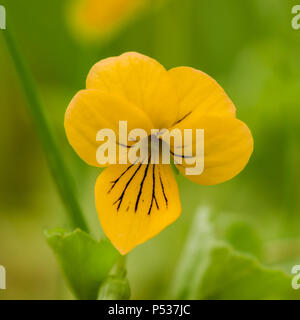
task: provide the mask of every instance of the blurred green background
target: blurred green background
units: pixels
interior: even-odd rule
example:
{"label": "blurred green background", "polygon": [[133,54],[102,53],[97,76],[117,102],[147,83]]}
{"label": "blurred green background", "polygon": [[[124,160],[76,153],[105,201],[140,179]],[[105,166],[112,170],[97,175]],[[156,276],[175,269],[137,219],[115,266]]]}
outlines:
{"label": "blurred green background", "polygon": [[[181,218],[155,238],[133,250],[128,257],[128,274],[131,285],[133,299],[156,299],[168,297],[167,292],[181,254],[194,215],[198,208],[207,207],[212,211],[219,237],[241,251],[247,251],[247,243],[243,247],[244,232],[235,232],[242,224],[256,241],[256,247],[250,250],[264,265],[278,267],[290,274],[292,265],[300,264],[300,61],[300,32],[291,28],[291,8],[300,1],[280,0],[169,0],[160,7],[148,10],[138,15],[111,37],[92,44],[83,43],[72,36],[65,19],[66,1],[58,0],[45,1],[33,0],[1,0],[7,11],[7,19],[35,78],[45,106],[45,111],[62,149],[69,168],[76,180],[78,196],[94,235],[98,238],[102,233],[94,205],[94,184],[100,170],[89,167],[78,158],[66,141],[63,125],[64,112],[73,95],[85,86],[85,78],[91,66],[100,59],[130,51],[137,51],[155,58],[167,68],[184,65],[195,67],[214,77],[224,88],[236,105],[238,118],[246,122],[252,131],[255,143],[254,153],[246,169],[234,179],[218,186],[204,187],[191,183],[181,176],[177,176],[183,209]],[[0,141],[1,147],[0,172],[0,262],[7,270],[7,290],[0,290],[0,299],[70,299],[72,295],[66,286],[53,253],[47,245],[42,230],[59,226],[68,228],[68,221],[47,166],[44,154],[34,127],[13,65],[0,31]]]}

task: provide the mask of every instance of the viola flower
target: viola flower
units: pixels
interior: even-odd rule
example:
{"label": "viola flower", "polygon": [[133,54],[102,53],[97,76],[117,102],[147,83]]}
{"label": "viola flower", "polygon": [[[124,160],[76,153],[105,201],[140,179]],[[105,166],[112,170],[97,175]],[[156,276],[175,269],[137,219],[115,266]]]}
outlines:
{"label": "viola flower", "polygon": [[77,36],[87,40],[95,40],[103,37],[115,31],[125,22],[146,6],[148,0],[74,0],[69,0],[67,10],[68,20],[71,28]]}
{"label": "viola flower", "polygon": [[[89,165],[100,167],[95,155],[101,143],[96,140],[97,132],[102,128],[111,128],[117,131],[120,119],[128,122],[128,130],[135,128],[142,128],[150,134],[150,129],[204,129],[204,171],[199,175],[186,175],[186,162],[176,165],[181,173],[194,182],[203,185],[215,185],[231,179],[245,167],[253,151],[253,139],[250,131],[244,123],[236,118],[235,106],[217,82],[203,72],[187,67],[178,67],[168,71],[156,61],[139,53],[132,52],[102,60],[92,67],[88,75],[85,89],[76,94],[67,109],[65,117],[65,129],[69,142],[80,157]],[[108,165],[98,177],[95,188],[96,207],[103,230],[115,247],[124,254],[156,235],[178,218],[181,212],[181,205],[176,181],[171,166],[167,164],[140,163],[131,164],[120,164]],[[170,147],[176,164],[176,152]]]}

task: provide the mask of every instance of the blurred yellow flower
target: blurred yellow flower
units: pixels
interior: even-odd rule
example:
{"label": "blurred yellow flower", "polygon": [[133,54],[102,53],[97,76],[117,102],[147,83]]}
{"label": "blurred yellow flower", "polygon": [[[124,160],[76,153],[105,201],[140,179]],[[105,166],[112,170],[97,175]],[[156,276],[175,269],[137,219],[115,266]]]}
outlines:
{"label": "blurred yellow flower", "polygon": [[87,40],[94,40],[105,36],[116,30],[125,22],[136,13],[140,11],[148,4],[148,0],[69,0],[67,11],[69,22],[76,35]]}
{"label": "blurred yellow flower", "polygon": [[[186,175],[186,163],[177,165],[178,170],[189,179],[202,185],[214,185],[231,179],[245,167],[253,151],[253,139],[250,131],[244,123],[236,118],[235,106],[217,82],[204,73],[189,67],[178,67],[168,71],[156,61],[144,55],[133,52],[102,60],[92,67],[87,78],[86,89],[76,94],[67,109],[65,117],[65,129],[69,142],[81,158],[90,165],[100,167],[95,156],[101,142],[95,140],[100,128],[117,128],[119,120],[127,120],[129,128],[142,128],[149,132],[152,128],[185,129],[204,129],[205,135],[204,161],[205,165],[203,173],[199,175]],[[95,188],[96,207],[104,232],[114,245],[122,254],[126,254],[135,247],[153,237],[177,219],[181,212],[181,205],[176,181],[170,165],[146,163],[133,164],[117,164],[108,166],[99,176]],[[174,162],[176,163],[176,154],[173,149]]]}

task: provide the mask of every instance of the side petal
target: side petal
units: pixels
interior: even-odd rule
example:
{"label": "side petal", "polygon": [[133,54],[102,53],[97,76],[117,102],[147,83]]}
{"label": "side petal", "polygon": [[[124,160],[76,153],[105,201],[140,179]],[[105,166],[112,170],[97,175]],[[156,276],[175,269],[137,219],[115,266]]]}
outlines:
{"label": "side petal", "polygon": [[118,57],[114,57],[102,60],[95,65],[91,70],[87,78],[87,89],[99,89],[119,96],[126,99],[142,109],[149,117],[157,129],[170,127],[177,117],[178,107],[178,102],[173,83],[168,73],[163,66],[153,59],[138,53],[133,52],[129,52]]}
{"label": "side petal", "polygon": [[148,134],[153,126],[150,120],[141,109],[130,103],[126,100],[98,90],[83,90],[76,94],[69,105],[66,111],[64,124],[67,137],[69,142],[77,153],[84,161],[93,166],[100,166],[96,159],[96,151],[103,142],[96,140],[97,133],[102,129],[110,129],[115,131],[117,142],[119,138],[119,121],[127,121],[127,125],[128,131],[137,128],[144,129]]}
{"label": "side petal", "polygon": [[174,68],[168,71],[174,82],[179,100],[179,113],[176,120],[177,122],[193,113],[202,114],[206,114],[225,115],[235,117],[235,107],[233,103],[219,84],[212,78],[203,72],[189,67],[177,67],[179,68]]}
{"label": "side petal", "polygon": [[179,217],[181,211],[181,207],[177,185],[171,169],[170,165],[140,164],[130,165],[117,165],[106,168],[100,175],[96,183],[95,192],[96,206],[102,227],[106,235],[121,254],[125,254],[138,245],[143,243],[156,235],[173,222]]}
{"label": "side petal", "polygon": [[[180,172],[192,181],[204,185],[213,185],[221,183],[231,179],[243,170],[248,162],[253,150],[253,139],[250,131],[246,124],[235,118],[230,117],[210,116],[206,115],[198,118],[191,117],[183,121],[175,127],[183,130],[186,128],[192,128],[194,133],[195,129],[204,129],[204,169],[201,175],[186,175],[186,169],[188,166],[183,163],[177,166]],[[193,139],[193,148],[194,150],[195,139]],[[190,168],[195,165],[189,165]],[[176,163],[176,156],[174,160]]]}

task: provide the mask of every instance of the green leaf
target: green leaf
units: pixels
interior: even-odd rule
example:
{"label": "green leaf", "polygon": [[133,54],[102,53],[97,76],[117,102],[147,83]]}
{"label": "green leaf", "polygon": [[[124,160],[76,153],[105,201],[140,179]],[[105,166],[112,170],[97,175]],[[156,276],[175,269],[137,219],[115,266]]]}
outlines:
{"label": "green leaf", "polygon": [[262,240],[254,228],[250,225],[243,221],[239,221],[233,223],[227,228],[225,236],[226,239],[233,248],[240,252],[248,253],[258,258],[261,258],[263,249],[262,246]]}
{"label": "green leaf", "polygon": [[177,299],[188,299],[189,296],[196,297],[197,283],[206,267],[207,252],[214,240],[212,227],[209,222],[209,213],[207,209],[203,209],[200,213],[196,215],[195,220],[190,231],[189,235],[176,272],[172,290],[172,296]]}
{"label": "green leaf", "polygon": [[209,263],[205,272],[199,282],[197,294],[197,298],[202,299],[266,299],[300,299],[300,293],[294,290],[291,285],[292,278],[280,270],[276,270],[262,266],[256,259],[250,256],[236,252],[230,247],[225,244],[220,244],[211,248],[209,255]]}
{"label": "green leaf", "polygon": [[300,299],[300,292],[293,289],[291,285],[292,277],[286,274],[282,271],[263,266],[256,258],[247,254],[238,252],[226,243],[216,240],[208,211],[209,210],[203,210],[197,214],[187,241],[176,275],[172,293],[175,299]]}
{"label": "green leaf", "polygon": [[78,299],[97,299],[98,291],[101,285],[107,278],[111,269],[120,255],[107,240],[96,241],[92,236],[79,229],[72,232],[68,232],[62,229],[56,229],[52,231],[46,231],[45,233],[48,243],[53,250],[60,264],[64,274],[73,292]]}

